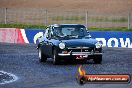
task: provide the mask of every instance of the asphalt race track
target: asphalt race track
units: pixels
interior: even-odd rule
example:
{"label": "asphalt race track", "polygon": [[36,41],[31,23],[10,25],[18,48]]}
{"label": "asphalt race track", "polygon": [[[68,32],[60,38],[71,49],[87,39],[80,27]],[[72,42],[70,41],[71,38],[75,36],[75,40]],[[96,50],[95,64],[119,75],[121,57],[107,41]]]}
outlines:
{"label": "asphalt race track", "polygon": [[[5,84],[0,84],[0,88],[132,88],[132,82],[131,82],[128,84],[86,84],[82,86],[77,83],[75,78],[76,76],[77,70],[80,64],[83,64],[81,63],[64,63],[61,65],[54,65],[52,64],[52,60],[50,59],[45,63],[39,63],[38,58],[38,54],[36,49],[36,45],[32,44],[16,44],[0,43],[0,71],[3,71],[11,73],[17,76],[18,78],[18,80],[11,83]],[[130,74],[132,77],[132,49],[122,48],[103,48],[104,53],[103,56],[103,62],[101,65],[93,64],[91,60],[91,62],[84,63],[83,67],[87,72],[87,74],[108,74],[106,73],[113,74]]]}

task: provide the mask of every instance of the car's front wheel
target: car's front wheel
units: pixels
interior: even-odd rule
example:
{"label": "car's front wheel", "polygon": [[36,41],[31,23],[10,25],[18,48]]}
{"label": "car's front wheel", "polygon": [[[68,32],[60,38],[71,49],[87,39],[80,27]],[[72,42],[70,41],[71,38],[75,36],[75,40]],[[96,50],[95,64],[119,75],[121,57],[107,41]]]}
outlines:
{"label": "car's front wheel", "polygon": [[42,52],[41,48],[39,48],[38,51],[39,57],[39,61],[42,62],[46,62],[47,58]]}
{"label": "car's front wheel", "polygon": [[53,63],[54,65],[58,65],[60,62],[57,50],[55,49],[54,48],[53,55]]}
{"label": "car's front wheel", "polygon": [[93,60],[95,64],[101,64],[102,62],[102,55],[98,55],[94,56],[94,59]]}

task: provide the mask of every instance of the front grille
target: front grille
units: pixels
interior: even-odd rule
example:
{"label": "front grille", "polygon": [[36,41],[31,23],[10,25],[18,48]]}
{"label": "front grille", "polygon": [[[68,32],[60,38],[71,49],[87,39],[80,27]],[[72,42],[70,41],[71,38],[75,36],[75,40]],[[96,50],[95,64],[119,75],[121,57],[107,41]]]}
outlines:
{"label": "front grille", "polygon": [[69,49],[68,47],[68,52],[72,51],[73,52],[90,52],[95,49],[92,47],[70,47]]}

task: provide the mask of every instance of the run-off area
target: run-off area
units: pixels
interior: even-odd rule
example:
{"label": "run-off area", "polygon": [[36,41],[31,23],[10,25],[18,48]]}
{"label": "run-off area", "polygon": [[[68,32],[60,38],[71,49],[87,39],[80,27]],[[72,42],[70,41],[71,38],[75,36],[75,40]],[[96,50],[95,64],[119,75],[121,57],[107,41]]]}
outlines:
{"label": "run-off area", "polygon": [[[87,87],[94,88],[132,88],[132,82],[131,82],[128,84],[86,84],[82,86],[79,85],[76,80],[76,74],[80,65],[83,64],[83,68],[84,68],[87,74],[130,74],[131,77],[132,75],[132,49],[126,48],[108,48],[104,47],[103,50],[103,59],[102,64],[93,64],[92,62],[82,63],[67,63],[63,62],[63,64],[59,65],[53,65],[52,60],[53,59],[47,59],[49,60],[45,63],[40,63],[38,57],[38,52],[35,44],[14,44],[4,43],[0,43],[0,88],[81,88],[79,87],[85,88],[89,88]],[[12,79],[13,77],[6,76],[4,77],[2,72],[1,71],[7,72],[4,74],[8,74],[9,73],[16,76],[17,78],[18,79],[14,81],[9,83],[3,84],[1,84],[2,82],[1,78],[7,78]]]}

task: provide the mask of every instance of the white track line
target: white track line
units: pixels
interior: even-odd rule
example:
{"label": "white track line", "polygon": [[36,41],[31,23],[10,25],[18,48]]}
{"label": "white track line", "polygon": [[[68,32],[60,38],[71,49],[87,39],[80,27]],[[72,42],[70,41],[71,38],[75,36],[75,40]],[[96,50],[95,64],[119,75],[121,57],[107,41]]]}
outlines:
{"label": "white track line", "polygon": [[25,42],[25,43],[29,43],[29,42],[26,35],[25,30],[26,29],[20,29],[21,31],[21,33]]}
{"label": "white track line", "polygon": [[1,84],[5,84],[13,82],[18,80],[18,77],[13,74],[5,72],[6,71],[0,71],[1,73],[6,74],[12,77],[13,77],[13,79],[9,81],[5,81],[2,83],[0,83]]}

